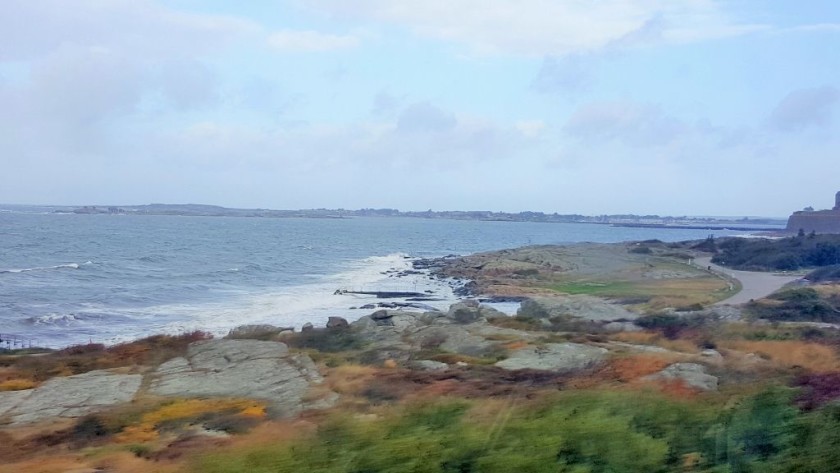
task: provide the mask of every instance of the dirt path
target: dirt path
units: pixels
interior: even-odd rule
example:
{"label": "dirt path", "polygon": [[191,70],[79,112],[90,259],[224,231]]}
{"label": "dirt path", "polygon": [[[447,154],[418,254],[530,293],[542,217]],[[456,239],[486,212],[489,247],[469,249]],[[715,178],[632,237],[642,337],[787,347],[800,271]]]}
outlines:
{"label": "dirt path", "polygon": [[752,299],[759,299],[764,297],[781,288],[785,285],[796,280],[800,279],[801,276],[776,274],[777,273],[744,271],[734,270],[716,265],[711,262],[711,257],[702,257],[695,260],[696,264],[703,268],[707,268],[711,267],[712,272],[731,277],[738,280],[742,286],[742,290],[736,294],[729,298],[716,303],[716,305],[735,305],[748,302]]}

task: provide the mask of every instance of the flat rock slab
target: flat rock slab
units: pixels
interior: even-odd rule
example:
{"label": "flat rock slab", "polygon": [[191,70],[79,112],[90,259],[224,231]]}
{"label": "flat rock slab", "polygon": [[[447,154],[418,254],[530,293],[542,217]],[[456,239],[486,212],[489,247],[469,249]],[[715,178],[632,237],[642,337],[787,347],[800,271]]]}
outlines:
{"label": "flat rock slab", "polygon": [[519,315],[537,318],[548,318],[558,316],[569,316],[591,321],[606,322],[620,320],[636,320],[640,315],[630,311],[621,306],[596,297],[585,295],[566,295],[568,296],[536,297],[524,300],[518,312]]}
{"label": "flat rock slab", "polygon": [[[276,415],[286,417],[295,415],[303,409],[311,407],[304,402],[312,384],[319,384],[322,379],[311,359],[307,355],[290,354],[286,345],[280,342],[248,340],[211,340],[193,343],[189,346],[186,358],[176,358],[161,365],[151,378],[150,393],[163,396],[192,397],[202,396],[251,398],[268,401],[271,412]],[[324,403],[316,401],[315,406],[324,407]]]}
{"label": "flat rock slab", "polygon": [[100,370],[72,376],[55,378],[49,380],[37,388],[23,391],[0,393],[0,416],[8,417],[12,424],[25,424],[58,417],[71,418],[80,417],[116,405],[131,401],[140,387],[142,379],[141,375],[116,374]]}
{"label": "flat rock slab", "polygon": [[655,381],[658,380],[664,381],[675,380],[681,380],[687,385],[693,388],[706,391],[717,390],[718,386],[718,378],[714,376],[707,374],[705,366],[694,363],[676,363],[671,365],[659,372],[645,377],[642,379]]}
{"label": "flat rock slab", "polygon": [[562,372],[571,372],[590,368],[600,363],[608,352],[605,348],[573,343],[563,343],[561,344],[548,344],[544,346],[524,348],[513,352],[509,358],[498,362],[495,365],[508,370],[529,369]]}

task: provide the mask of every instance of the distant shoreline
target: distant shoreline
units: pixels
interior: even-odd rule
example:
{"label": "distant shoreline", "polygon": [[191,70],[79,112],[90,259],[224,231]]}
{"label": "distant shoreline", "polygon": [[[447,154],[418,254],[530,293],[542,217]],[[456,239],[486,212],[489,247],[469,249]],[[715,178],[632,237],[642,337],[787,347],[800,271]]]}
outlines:
{"label": "distant shoreline", "polygon": [[90,215],[147,215],[170,216],[235,217],[341,219],[363,217],[386,217],[498,222],[575,223],[603,224],[622,227],[641,228],[650,228],[755,231],[768,231],[783,230],[786,224],[784,219],[756,217],[705,217],[620,214],[592,216],[577,214],[564,214],[527,211],[515,213],[487,211],[403,211],[388,208],[351,210],[343,209],[301,209],[295,210],[241,209],[199,204],[148,204],[129,206],[28,206],[22,205],[8,206],[20,209],[33,208],[44,209],[48,213]]}

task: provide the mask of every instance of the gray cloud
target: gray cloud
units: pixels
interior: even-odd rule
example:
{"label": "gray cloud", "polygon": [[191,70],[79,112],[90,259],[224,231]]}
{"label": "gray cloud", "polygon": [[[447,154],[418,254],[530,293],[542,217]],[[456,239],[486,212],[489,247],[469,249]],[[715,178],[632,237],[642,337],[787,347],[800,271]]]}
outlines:
{"label": "gray cloud", "polygon": [[452,113],[445,111],[428,102],[420,102],[408,106],[400,115],[397,122],[397,129],[401,132],[443,132],[451,130],[457,125],[457,121],[455,117]]}
{"label": "gray cloud", "polygon": [[786,132],[793,132],[812,127],[822,127],[828,125],[831,121],[833,111],[840,98],[840,91],[832,86],[823,86],[821,87],[795,90],[782,99],[770,114],[769,123],[772,128]]}

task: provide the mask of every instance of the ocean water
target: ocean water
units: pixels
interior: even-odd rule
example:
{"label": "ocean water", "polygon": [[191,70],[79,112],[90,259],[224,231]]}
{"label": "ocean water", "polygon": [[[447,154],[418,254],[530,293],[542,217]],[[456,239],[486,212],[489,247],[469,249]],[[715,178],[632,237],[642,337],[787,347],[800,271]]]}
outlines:
{"label": "ocean water", "polygon": [[[321,326],[333,314],[354,320],[372,311],[352,308],[378,301],[372,296],[333,294],[337,290],[429,292],[441,300],[427,303],[442,309],[454,300],[450,283],[421,274],[397,277],[399,271],[410,269],[413,258],[463,254],[535,244],[582,242],[611,242],[651,239],[670,241],[705,238],[708,230],[623,228],[604,225],[461,221],[400,218],[300,219],[54,214],[47,209],[0,208],[0,340],[8,340],[8,333],[31,341],[36,345],[54,347],[90,342],[111,344],[157,333],[177,333],[199,329],[222,335],[237,325],[261,323],[299,327],[308,321]],[[714,231],[720,237],[738,232]]]}

